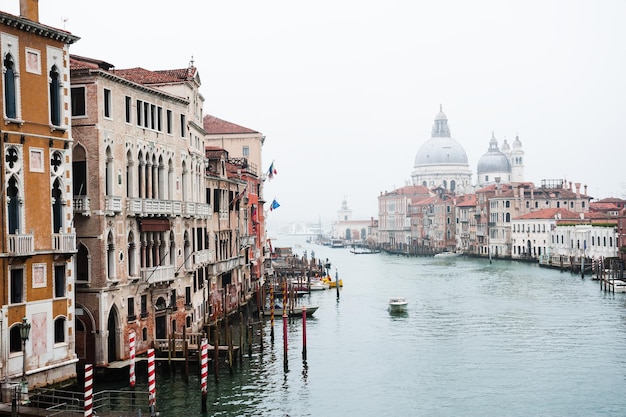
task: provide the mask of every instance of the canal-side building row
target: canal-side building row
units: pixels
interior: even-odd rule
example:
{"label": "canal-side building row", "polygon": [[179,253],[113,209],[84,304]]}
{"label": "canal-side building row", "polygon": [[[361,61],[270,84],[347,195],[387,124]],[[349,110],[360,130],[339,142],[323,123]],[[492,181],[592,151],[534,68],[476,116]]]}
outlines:
{"label": "canal-side building row", "polygon": [[208,146],[217,141],[203,117],[204,97],[198,92],[201,84],[197,68],[191,62],[188,67],[154,72],[141,68],[119,69],[101,60],[72,56],[72,97],[76,215],[75,220],[78,241],[76,294],[78,335],[77,352],[80,359],[102,367],[129,357],[129,333],[136,333],[137,355],[165,341],[170,333],[199,333],[249,300],[259,285],[263,253],[256,246],[260,240],[253,237],[263,229],[258,197],[262,192],[259,174],[261,135],[257,133],[248,141],[256,161],[248,163],[248,157],[231,158],[224,146]]}
{"label": "canal-side building row", "polygon": [[4,122],[2,126],[4,199],[1,262],[3,272],[0,376],[5,383],[22,381],[25,387],[43,386],[76,378],[78,364],[90,363],[102,368],[129,357],[129,335],[136,334],[137,355],[159,345],[171,332],[199,333],[247,303],[262,283],[264,252],[263,177],[259,171],[264,136],[251,130],[226,132],[217,140],[211,122],[204,119],[199,73],[194,64],[172,70],[151,71],[140,68],[120,70],[103,60],[69,55],[69,46],[79,39],[71,33],[40,24],[37,0],[20,1],[20,17],[0,11],[0,45],[3,72],[0,97]]}

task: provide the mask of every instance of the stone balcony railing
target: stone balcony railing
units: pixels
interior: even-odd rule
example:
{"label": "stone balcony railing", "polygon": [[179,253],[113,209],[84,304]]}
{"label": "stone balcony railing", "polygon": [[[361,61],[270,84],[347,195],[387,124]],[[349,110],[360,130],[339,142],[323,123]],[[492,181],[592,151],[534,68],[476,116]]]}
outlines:
{"label": "stone balcony railing", "polygon": [[165,282],[173,281],[175,277],[175,266],[158,266],[156,267],[152,267],[142,268],[141,273],[142,281],[148,284],[153,284]]}
{"label": "stone balcony railing", "polygon": [[53,249],[55,253],[72,253],[76,252],[76,233],[54,233],[53,236]]}
{"label": "stone balcony railing", "polygon": [[34,253],[34,234],[9,234],[8,237],[8,253],[12,255],[26,255]]}
{"label": "stone balcony railing", "polygon": [[91,214],[90,202],[90,198],[87,196],[74,196],[73,203],[73,209],[74,213],[82,214],[88,216]]}

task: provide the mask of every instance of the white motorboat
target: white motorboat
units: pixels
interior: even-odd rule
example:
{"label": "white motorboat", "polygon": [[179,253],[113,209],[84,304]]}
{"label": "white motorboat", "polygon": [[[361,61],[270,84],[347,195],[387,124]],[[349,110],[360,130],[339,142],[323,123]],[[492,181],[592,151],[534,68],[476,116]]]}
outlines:
{"label": "white motorboat", "polygon": [[433,256],[438,257],[457,257],[462,255],[462,252],[454,251],[455,252],[447,251],[443,251],[445,252],[438,253]]}
{"label": "white motorboat", "polygon": [[392,312],[399,312],[406,311],[408,304],[408,302],[406,298],[402,297],[394,297],[389,299],[389,310]]}
{"label": "white motorboat", "polygon": [[318,280],[311,283],[309,287],[311,291],[326,290],[330,288],[330,284],[321,280]]}

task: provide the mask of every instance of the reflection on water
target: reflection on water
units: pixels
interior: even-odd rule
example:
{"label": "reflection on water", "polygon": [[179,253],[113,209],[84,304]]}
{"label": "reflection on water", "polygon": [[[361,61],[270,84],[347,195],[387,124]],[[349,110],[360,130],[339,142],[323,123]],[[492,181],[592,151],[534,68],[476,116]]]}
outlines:
{"label": "reflection on water", "polygon": [[[348,249],[331,249],[306,243],[301,238],[299,252],[313,250],[322,259],[328,257],[344,283],[338,300],[335,290],[313,292],[305,301],[321,305],[313,317],[307,319],[307,361],[302,360],[302,327],[300,318],[288,321],[288,371],[283,367],[282,321],[275,321],[275,343],[270,343],[269,319],[264,324],[264,351],[257,345],[260,333],[257,325],[253,352],[231,376],[223,367],[218,382],[209,374],[209,414],[216,416],[374,416],[399,414],[433,416],[566,416],[623,415],[626,405],[626,294],[608,294],[600,291],[597,282],[523,263],[463,258],[408,258],[382,254],[354,256]],[[173,378],[157,373],[158,407],[162,416],[200,416],[200,391],[196,368],[186,384],[178,374]],[[389,313],[388,299],[394,295],[409,298],[408,312]],[[293,246],[294,238],[281,236],[275,246]]]}

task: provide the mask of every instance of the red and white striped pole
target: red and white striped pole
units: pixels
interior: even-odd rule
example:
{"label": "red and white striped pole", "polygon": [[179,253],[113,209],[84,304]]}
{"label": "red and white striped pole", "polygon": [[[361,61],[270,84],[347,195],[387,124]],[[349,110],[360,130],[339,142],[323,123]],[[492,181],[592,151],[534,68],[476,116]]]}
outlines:
{"label": "red and white striped pole", "polygon": [[156,408],[156,395],[155,372],[155,349],[148,349],[148,378],[149,400],[149,406],[151,411],[151,415],[155,416]]}
{"label": "red and white striped pole", "polygon": [[84,395],[84,417],[92,417],[93,407],[93,365],[89,364],[86,364],[85,367]]}
{"label": "red and white striped pole", "polygon": [[131,331],[129,335],[130,362],[129,377],[130,389],[134,389],[136,381],[135,370],[135,332]]}
{"label": "red and white striped pole", "polygon": [[207,391],[208,369],[208,339],[202,339],[201,348],[201,391],[202,395],[201,400],[201,408],[202,412],[207,412]]}

